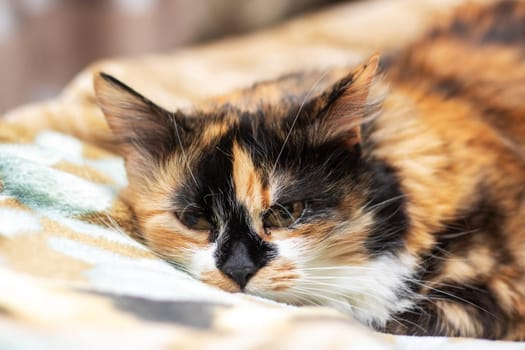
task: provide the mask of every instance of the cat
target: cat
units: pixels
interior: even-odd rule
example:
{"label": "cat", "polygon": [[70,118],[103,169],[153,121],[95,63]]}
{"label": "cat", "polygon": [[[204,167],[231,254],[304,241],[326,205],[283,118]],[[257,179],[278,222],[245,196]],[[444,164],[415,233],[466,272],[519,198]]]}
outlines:
{"label": "cat", "polygon": [[203,282],[231,292],[242,292],[296,305],[329,305],[380,331],[397,334],[455,336],[521,340],[525,338],[525,2],[502,2],[486,7],[467,5],[408,48],[380,57],[375,54],[358,67],[294,73],[228,94],[188,111],[168,111],[105,72],[94,75],[96,98],[115,137],[115,147],[125,160],[129,183],[124,195],[133,208],[141,228],[142,240],[151,250]]}

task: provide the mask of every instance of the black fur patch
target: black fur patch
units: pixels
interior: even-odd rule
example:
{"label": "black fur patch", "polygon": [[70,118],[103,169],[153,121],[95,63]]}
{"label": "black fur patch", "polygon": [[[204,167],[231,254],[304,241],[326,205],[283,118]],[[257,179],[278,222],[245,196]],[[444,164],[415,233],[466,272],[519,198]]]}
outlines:
{"label": "black fur patch", "polygon": [[[412,309],[402,313],[394,315],[383,330],[391,333],[424,336],[472,336],[490,339],[500,339],[505,336],[507,330],[510,325],[510,320],[508,316],[501,308],[486,284],[466,284],[448,284],[439,288],[435,287],[427,296],[428,300],[423,301]],[[481,327],[480,334],[465,334],[453,329],[446,319],[442,312],[438,310],[434,301],[453,303],[462,307],[474,323]]]}
{"label": "black fur patch", "polygon": [[490,9],[490,13],[485,13],[485,16],[493,16],[493,24],[485,31],[484,31],[480,41],[484,43],[497,43],[510,44],[522,42],[525,42],[525,17],[522,10],[520,15],[518,9],[517,9],[519,1],[500,1]]}
{"label": "black fur patch", "polygon": [[438,315],[433,304],[429,302],[421,303],[411,310],[406,311],[392,316],[392,320],[388,321],[386,325],[379,330],[389,333],[419,336],[445,336],[449,335],[446,330],[441,328],[440,325]]}
{"label": "black fur patch", "polygon": [[[213,144],[211,148],[204,151],[193,171],[195,178],[189,177],[187,181],[175,195],[175,200],[177,207],[183,207],[193,203],[197,205],[213,227],[209,236],[210,242],[217,241],[216,264],[218,268],[237,282],[240,282],[232,275],[232,271],[251,269],[250,275],[254,274],[257,270],[264,266],[277,254],[275,246],[262,240],[250,225],[248,210],[242,204],[237,202],[233,186],[233,160],[232,155],[234,142],[238,135],[238,129],[232,129]],[[225,223],[222,234],[219,238],[219,228],[218,216],[220,221]],[[238,283],[244,288],[243,283]]]}
{"label": "black fur patch", "polygon": [[218,269],[222,271],[236,282],[237,282],[242,289],[250,278],[261,268],[277,255],[277,250],[274,244],[266,242],[250,227],[248,217],[248,210],[239,204],[236,208],[231,208],[236,214],[229,219],[226,231],[221,235],[217,241],[218,245],[216,252],[216,265]]}
{"label": "black fur patch", "polygon": [[482,333],[478,335],[483,338],[492,339],[500,339],[506,332],[510,321],[505,313],[501,308],[499,304],[486,284],[481,283],[477,284],[470,284],[442,287],[433,291],[429,295],[429,299],[449,300],[460,305],[465,308],[470,317],[481,325]]}
{"label": "black fur patch", "polygon": [[452,257],[461,258],[470,251],[475,248],[489,246],[493,254],[493,258],[497,259],[499,265],[512,264],[511,256],[504,244],[506,241],[502,231],[504,219],[501,209],[495,207],[489,197],[488,193],[480,186],[477,192],[480,196],[479,200],[463,213],[458,213],[457,218],[453,221],[443,223],[444,230],[433,234],[436,239],[436,242],[431,252],[422,257],[422,272],[421,279],[427,280],[439,275],[441,272],[443,263]]}
{"label": "black fur patch", "polygon": [[429,34],[430,39],[449,36],[455,37],[472,43],[481,44],[501,44],[505,45],[516,44],[525,42],[525,18],[524,11],[518,8],[521,6],[520,1],[497,1],[494,5],[485,7],[475,16],[466,16],[460,13],[450,24],[448,27],[434,29]]}
{"label": "black fur patch", "polygon": [[[360,145],[356,145],[352,148],[346,147],[343,140],[332,140],[314,145],[311,141],[311,127],[307,121],[310,120],[311,106],[306,105],[294,124],[299,106],[288,107],[282,112],[286,116],[276,124],[269,124],[262,109],[253,115],[247,114],[242,115],[237,137],[239,143],[251,157],[256,167],[265,170],[260,173],[264,186],[268,180],[268,172],[274,168],[277,173],[281,172],[291,175],[293,183],[283,184],[286,188],[280,201],[308,200],[316,202],[322,202],[328,207],[336,207],[345,191],[335,193],[332,189],[335,183],[348,184],[358,171],[361,152]],[[293,131],[287,139],[285,135],[293,127]],[[275,129],[282,129],[280,133]]]}
{"label": "black fur patch", "polygon": [[[390,321],[385,330],[397,333],[405,333],[414,335],[455,336],[464,336],[464,334],[450,333],[450,327],[444,327],[445,321],[435,307],[432,300],[448,301],[462,306],[473,320],[481,325],[481,333],[475,336],[494,339],[503,337],[510,322],[509,316],[502,310],[489,288],[485,280],[491,276],[479,276],[475,281],[465,280],[461,284],[456,281],[444,281],[433,286],[426,295],[430,300],[422,302],[412,310],[393,316],[396,321]],[[437,240],[432,251],[421,257],[419,272],[413,279],[423,281],[419,283],[412,283],[412,290],[419,293],[427,281],[431,280],[441,275],[444,263],[452,259],[466,259],[466,254],[479,246],[489,246],[494,258],[500,267],[506,264],[512,265],[511,257],[504,243],[502,228],[503,217],[500,209],[493,205],[486,191],[481,186],[478,191],[480,198],[477,203],[473,205],[455,220],[444,224],[445,229],[434,234]]]}
{"label": "black fur patch", "polygon": [[445,99],[454,98],[464,91],[464,87],[458,80],[450,78],[446,78],[444,79],[440,79],[432,85],[432,90],[440,95]]}
{"label": "black fur patch", "polygon": [[399,181],[395,172],[392,168],[385,163],[377,160],[372,160],[368,166],[367,172],[371,177],[369,198],[366,208],[375,212],[375,224],[373,229],[365,242],[366,248],[375,256],[387,251],[394,251],[404,246],[404,238],[410,224],[410,220],[406,211],[406,199],[400,187]]}

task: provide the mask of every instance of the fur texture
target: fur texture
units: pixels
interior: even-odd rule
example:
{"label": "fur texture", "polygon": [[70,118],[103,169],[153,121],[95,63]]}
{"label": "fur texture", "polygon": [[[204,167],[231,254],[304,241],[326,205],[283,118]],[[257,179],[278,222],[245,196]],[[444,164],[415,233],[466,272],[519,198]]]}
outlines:
{"label": "fur texture", "polygon": [[525,3],[505,1],[487,8],[465,6],[412,46],[381,60],[376,55],[348,73],[343,69],[292,74],[223,96],[190,111],[168,112],[118,80],[103,73],[95,77],[96,97],[116,138],[115,146],[125,159],[129,182],[126,195],[142,228],[143,240],[153,251],[204,282],[232,292],[244,292],[294,304],[329,305],[349,313],[362,322],[380,330],[400,334],[466,336],[499,339],[523,339],[525,335],[525,221],[524,217],[525,165],[523,136],[525,132],[525,67],[523,55],[525,32]]}

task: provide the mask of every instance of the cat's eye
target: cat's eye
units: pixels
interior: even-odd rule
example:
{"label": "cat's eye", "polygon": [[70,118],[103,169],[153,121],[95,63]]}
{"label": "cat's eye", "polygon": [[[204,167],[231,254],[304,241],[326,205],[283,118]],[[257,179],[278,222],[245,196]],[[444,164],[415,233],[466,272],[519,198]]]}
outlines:
{"label": "cat's eye", "polygon": [[273,206],[267,211],[263,217],[263,223],[264,227],[269,228],[275,227],[276,228],[288,227],[297,221],[301,216],[305,208],[305,202],[300,201],[293,202],[284,204],[278,204]]}
{"label": "cat's eye", "polygon": [[179,215],[176,214],[177,217],[182,224],[191,229],[200,231],[211,230],[212,226],[203,213],[199,212],[187,211]]}

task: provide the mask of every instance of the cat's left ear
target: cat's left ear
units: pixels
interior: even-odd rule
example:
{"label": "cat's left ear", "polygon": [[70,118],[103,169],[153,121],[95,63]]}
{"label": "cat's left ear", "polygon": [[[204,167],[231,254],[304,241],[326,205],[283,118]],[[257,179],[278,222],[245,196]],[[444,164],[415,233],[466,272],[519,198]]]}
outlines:
{"label": "cat's left ear", "polygon": [[181,143],[188,131],[188,127],[184,116],[179,113],[173,113],[169,112],[115,78],[105,73],[97,73],[94,78],[94,86],[97,102],[103,113],[110,128],[113,132],[116,152],[127,158],[157,159],[169,153]]}
{"label": "cat's left ear", "polygon": [[379,62],[379,55],[375,54],[345,77],[333,85],[326,91],[318,97],[316,102],[319,112],[317,117],[319,122],[317,126],[318,130],[325,140],[332,140],[337,139],[344,140],[345,145],[352,146],[361,143],[361,126],[368,115],[372,112],[370,104],[368,102],[368,98],[371,85],[377,73]]}

